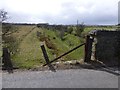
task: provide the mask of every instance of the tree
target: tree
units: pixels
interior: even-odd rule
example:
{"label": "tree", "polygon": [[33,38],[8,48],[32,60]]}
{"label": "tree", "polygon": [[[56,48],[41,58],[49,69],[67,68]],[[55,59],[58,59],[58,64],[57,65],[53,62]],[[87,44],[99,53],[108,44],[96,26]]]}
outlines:
{"label": "tree", "polygon": [[17,31],[18,29],[18,27],[14,25],[13,25],[10,23],[4,22],[7,21],[8,17],[8,15],[7,11],[3,10],[5,9],[0,9],[0,25],[1,23],[0,27],[1,26],[0,30],[1,28],[0,32],[1,30],[0,35],[2,38],[1,43],[2,41],[2,47],[6,47],[9,48],[10,52],[12,52],[12,54],[16,52],[17,50],[18,40],[17,42],[16,38],[14,38],[11,34]]}
{"label": "tree", "polygon": [[[8,32],[12,32],[16,30],[15,28],[13,29],[13,27],[12,24],[9,23],[3,23],[5,21],[8,19],[8,12],[3,9],[0,9],[0,23],[2,23],[2,30],[1,31],[2,31],[3,35],[4,36],[8,34]],[[9,34],[10,34],[10,33]]]}
{"label": "tree", "polygon": [[[11,28],[9,27],[5,28],[6,26],[3,27],[2,25],[4,21],[6,21],[8,18],[8,14],[4,9],[0,9],[0,30],[1,28],[0,32],[4,34],[3,35],[8,32],[8,30]],[[2,36],[1,34],[0,36]]]}
{"label": "tree", "polygon": [[0,22],[2,22],[8,19],[8,14],[4,9],[0,9]]}

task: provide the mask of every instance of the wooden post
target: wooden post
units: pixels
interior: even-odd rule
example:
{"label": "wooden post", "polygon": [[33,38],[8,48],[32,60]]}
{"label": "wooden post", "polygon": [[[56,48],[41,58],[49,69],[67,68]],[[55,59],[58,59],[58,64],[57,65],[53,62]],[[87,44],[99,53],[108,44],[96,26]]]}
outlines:
{"label": "wooden post", "polygon": [[41,45],[41,47],[43,54],[44,58],[46,62],[49,67],[50,70],[55,72],[55,70],[53,66],[51,64],[49,60],[49,57],[48,56],[45,48],[44,45]]}
{"label": "wooden post", "polygon": [[8,70],[9,73],[13,73],[13,67],[10,56],[10,52],[9,52],[8,48],[3,48],[3,54],[2,58],[3,56],[2,62],[4,63],[4,67],[7,71]]}
{"label": "wooden post", "polygon": [[44,58],[47,64],[49,64],[49,62],[50,62],[45,48],[44,45],[41,45],[42,53],[43,51]]}
{"label": "wooden post", "polygon": [[92,48],[93,38],[92,40],[88,34],[86,38],[85,51],[85,56],[84,61],[86,62],[90,62],[92,53]]}

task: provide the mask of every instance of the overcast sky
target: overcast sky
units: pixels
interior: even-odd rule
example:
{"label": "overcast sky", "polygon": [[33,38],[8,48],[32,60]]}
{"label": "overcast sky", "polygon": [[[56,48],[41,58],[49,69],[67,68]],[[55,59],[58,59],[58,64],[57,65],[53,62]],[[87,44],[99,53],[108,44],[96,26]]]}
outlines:
{"label": "overcast sky", "polygon": [[118,24],[118,1],[120,0],[0,0],[0,9],[3,9],[7,11],[10,17],[9,22],[24,23],[42,23],[59,24],[76,24],[76,21],[79,20],[79,23],[83,22],[86,24]]}

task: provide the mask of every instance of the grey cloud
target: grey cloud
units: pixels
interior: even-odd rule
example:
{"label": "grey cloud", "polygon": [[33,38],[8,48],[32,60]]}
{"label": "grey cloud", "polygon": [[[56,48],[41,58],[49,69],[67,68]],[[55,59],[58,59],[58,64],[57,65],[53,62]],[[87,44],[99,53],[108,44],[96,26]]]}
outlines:
{"label": "grey cloud", "polygon": [[[11,18],[10,21],[13,22],[32,22],[30,19],[31,17],[35,17],[39,20],[34,21],[36,20],[32,21],[34,22],[39,22],[40,20],[41,19],[46,22],[50,23],[59,24],[76,24],[76,21],[79,20],[79,22],[85,22],[87,24],[117,24],[117,14],[112,14],[108,13],[110,14],[99,13],[95,12],[97,13],[91,13],[93,14],[87,13],[81,14],[75,10],[74,9],[70,9],[67,8],[67,9],[63,11],[65,12],[61,12],[63,13],[57,16],[54,16],[50,14],[46,14],[39,17],[39,14],[38,16],[36,15],[37,16],[32,16],[24,14],[22,14],[10,13]],[[66,16],[69,18],[64,18],[64,16]]]}
{"label": "grey cloud", "polygon": [[118,11],[118,24],[120,24],[120,2],[119,0]]}
{"label": "grey cloud", "polygon": [[[58,16],[53,16],[55,17],[49,16],[49,19],[52,18],[51,21],[52,23],[52,20],[56,22],[57,23],[71,24],[75,24],[78,19],[80,23],[81,22],[85,22],[87,24],[116,24],[118,23],[117,12],[117,8],[103,7],[97,6],[93,13],[89,13],[90,8],[94,5],[91,3],[86,7],[84,7],[88,9],[88,12],[81,13],[76,10],[75,8],[75,4],[74,4],[70,2],[68,3],[64,3],[63,5],[63,9],[62,13]],[[69,18],[65,19],[63,18],[63,16],[67,16]]]}
{"label": "grey cloud", "polygon": [[[76,4],[72,2],[68,2],[66,3],[62,3],[62,9],[61,13],[57,15],[53,15],[50,13],[39,13],[38,15],[34,15],[24,14],[19,12],[19,14],[17,11],[17,13],[10,11],[10,13],[9,13],[11,17],[10,21],[13,22],[40,22],[42,21],[54,24],[76,24],[76,21],[79,20],[79,22],[85,22],[87,24],[116,24],[118,23],[117,12],[117,7],[115,8],[108,7],[104,7],[100,5],[96,6],[92,13],[89,12],[94,5],[94,3],[90,2],[92,3],[77,4],[84,7],[87,11],[86,11],[82,13],[80,13],[80,12],[76,10]],[[31,18],[36,18],[33,20],[31,20]]]}

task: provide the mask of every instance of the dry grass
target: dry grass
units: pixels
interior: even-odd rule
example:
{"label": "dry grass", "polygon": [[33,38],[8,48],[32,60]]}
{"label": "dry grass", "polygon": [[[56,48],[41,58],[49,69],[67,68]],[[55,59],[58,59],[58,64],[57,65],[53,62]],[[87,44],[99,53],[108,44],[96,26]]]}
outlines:
{"label": "dry grass", "polygon": [[19,40],[18,52],[14,55],[12,57],[13,61],[15,66],[17,66],[21,68],[27,68],[38,67],[36,66],[40,65],[41,61],[43,63],[44,61],[42,55],[42,53],[40,47],[40,42],[37,38],[36,34],[37,30],[37,28],[35,29],[33,29],[33,26],[25,26],[21,27],[20,25],[19,30],[19,32],[14,33],[13,36],[16,37],[17,40]]}

